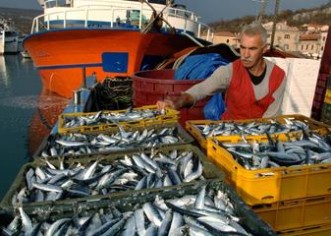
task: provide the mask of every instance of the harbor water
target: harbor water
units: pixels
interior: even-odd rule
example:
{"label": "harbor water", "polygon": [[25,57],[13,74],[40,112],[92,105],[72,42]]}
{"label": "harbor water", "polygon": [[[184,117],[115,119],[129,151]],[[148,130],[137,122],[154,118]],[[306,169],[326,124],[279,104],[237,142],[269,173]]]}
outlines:
{"label": "harbor water", "polygon": [[19,171],[23,165],[30,161],[34,153],[44,138],[48,135],[58,116],[61,111],[66,105],[68,100],[49,93],[43,90],[41,81],[37,70],[34,68],[32,60],[23,58],[19,55],[6,55],[0,57],[0,144],[1,155],[0,174],[0,199],[2,199],[10,187]]}

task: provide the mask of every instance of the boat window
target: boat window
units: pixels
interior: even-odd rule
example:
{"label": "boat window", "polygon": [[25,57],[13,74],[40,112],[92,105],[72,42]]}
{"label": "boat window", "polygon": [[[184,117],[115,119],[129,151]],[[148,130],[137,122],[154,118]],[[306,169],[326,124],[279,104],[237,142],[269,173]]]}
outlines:
{"label": "boat window", "polygon": [[46,8],[60,7],[69,6],[71,3],[71,1],[67,0],[49,0],[45,2]]}
{"label": "boat window", "polygon": [[164,4],[165,5],[167,1],[165,0],[149,0],[149,3]]}
{"label": "boat window", "polygon": [[191,13],[187,11],[186,6],[182,4],[176,4],[172,5],[172,12],[173,10],[172,14],[179,16],[181,16],[186,18],[190,18],[192,15]]}
{"label": "boat window", "polygon": [[17,36],[17,33],[13,31],[5,31],[5,36],[8,37]]}

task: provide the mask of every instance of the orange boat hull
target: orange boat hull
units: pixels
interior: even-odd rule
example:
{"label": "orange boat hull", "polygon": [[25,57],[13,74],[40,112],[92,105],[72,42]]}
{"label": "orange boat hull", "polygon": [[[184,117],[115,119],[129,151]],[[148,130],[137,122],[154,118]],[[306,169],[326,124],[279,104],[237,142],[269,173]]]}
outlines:
{"label": "orange boat hull", "polygon": [[[46,89],[68,98],[72,97],[73,91],[81,87],[84,81],[84,77],[95,74],[98,81],[102,81],[108,76],[130,76],[137,71],[147,69],[143,67],[169,56],[176,52],[188,47],[196,46],[194,42],[184,36],[158,33],[148,33],[144,34],[138,31],[130,30],[98,29],[72,29],[40,33],[32,35],[25,39],[24,43],[24,47],[28,52],[40,73],[43,85]],[[121,61],[117,63],[106,61],[106,54],[112,55],[114,52],[128,57],[127,60]]]}
{"label": "orange boat hull", "polygon": [[63,111],[66,106],[68,105],[70,100],[63,97],[55,94],[43,88],[37,100],[37,105],[36,110],[31,121],[30,122],[28,136],[28,147],[29,156],[33,156],[40,146],[43,141],[45,141],[45,137],[48,137],[57,121],[59,116]]}

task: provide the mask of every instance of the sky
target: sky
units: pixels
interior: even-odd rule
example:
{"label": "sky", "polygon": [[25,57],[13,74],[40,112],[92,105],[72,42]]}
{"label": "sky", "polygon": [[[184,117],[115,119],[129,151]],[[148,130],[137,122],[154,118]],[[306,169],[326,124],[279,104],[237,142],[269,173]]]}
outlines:
{"label": "sky", "polygon": [[[187,9],[192,11],[201,17],[201,21],[205,23],[209,23],[220,20],[227,20],[237,18],[248,15],[256,15],[259,13],[262,0],[175,0],[175,3],[180,4],[186,5]],[[288,9],[292,10],[296,10],[304,8],[318,7],[329,2],[331,0],[280,0],[280,6],[279,11]],[[29,9],[41,9],[39,5],[37,0],[0,0],[0,7],[22,8]],[[275,6],[275,0],[265,0],[269,2],[268,3],[266,11],[267,14],[273,14]]]}

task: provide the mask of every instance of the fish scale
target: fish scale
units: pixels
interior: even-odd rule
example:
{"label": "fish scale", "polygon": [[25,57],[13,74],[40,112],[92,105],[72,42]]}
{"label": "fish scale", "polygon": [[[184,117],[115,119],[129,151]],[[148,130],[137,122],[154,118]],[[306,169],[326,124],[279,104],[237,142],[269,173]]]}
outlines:
{"label": "fish scale", "polygon": [[268,133],[271,134],[282,133],[286,133],[296,131],[300,131],[303,129],[307,129],[308,125],[298,120],[289,121],[288,119],[284,119],[288,122],[285,124],[281,123],[275,120],[270,120],[270,122],[249,122],[245,123],[237,122],[238,123],[233,122],[229,122],[223,121],[219,123],[204,124],[206,125],[200,124],[194,125],[201,133],[205,137],[222,136],[220,135],[226,136],[239,134],[252,135],[259,135]]}
{"label": "fish scale", "polygon": [[96,135],[90,134],[74,134],[60,135],[58,134],[50,137],[48,142],[41,152],[41,157],[54,157],[54,155],[59,155],[63,156],[70,155],[79,155],[93,153],[122,150],[130,148],[134,148],[143,146],[152,147],[159,145],[172,144],[184,142],[178,132],[177,128],[168,127],[161,130],[151,129],[145,129],[141,131],[129,132],[123,130],[113,134],[100,134]]}
{"label": "fish scale", "polygon": [[[149,153],[139,152],[124,156],[115,160],[106,160],[100,159],[83,163],[77,161],[69,165],[65,163],[60,158],[58,166],[53,162],[43,166],[31,167],[26,170],[30,173],[27,177],[32,180],[30,190],[23,186],[19,192],[21,196],[19,201],[16,193],[13,197],[12,203],[17,205],[18,201],[31,202],[50,200],[60,200],[66,197],[74,198],[95,195],[104,195],[116,191],[124,191],[128,190],[161,187],[181,184],[183,182],[189,182],[195,180],[201,180],[205,179],[203,175],[202,166],[199,156],[190,151],[171,150],[169,153],[163,153],[159,150],[157,154],[153,152]],[[160,160],[164,160],[166,164],[159,164]],[[189,169],[185,163],[191,163]],[[170,155],[174,160],[168,159]],[[186,161],[183,164],[181,160]],[[37,177],[42,175],[42,178]]]}
{"label": "fish scale", "polygon": [[145,109],[143,110],[128,110],[125,112],[121,113],[109,112],[105,113],[101,111],[91,116],[73,116],[75,117],[65,116],[64,119],[63,126],[66,128],[73,128],[86,125],[96,125],[123,122],[138,121],[143,119],[150,118],[154,118],[157,116],[162,115],[160,111],[156,109],[155,110],[149,109]]}
{"label": "fish scale", "polygon": [[313,134],[310,136],[302,135],[301,139],[290,140],[285,142],[272,138],[268,136],[268,143],[258,143],[255,141],[251,143],[242,142],[236,143],[221,142],[218,144],[228,151],[234,156],[235,160],[245,168],[254,170],[262,168],[266,168],[282,166],[286,166],[307,165],[323,163],[328,163],[329,160],[324,162],[322,161],[329,159],[331,160],[331,147],[327,142],[327,137],[320,136]]}

